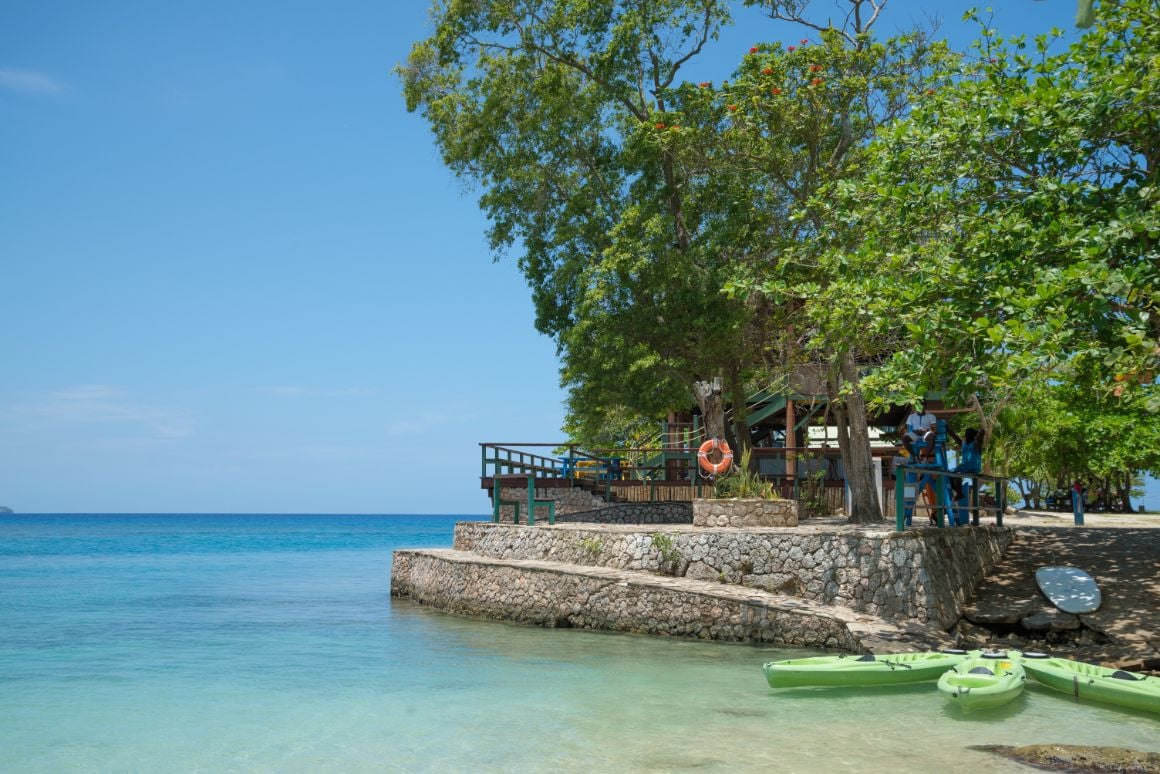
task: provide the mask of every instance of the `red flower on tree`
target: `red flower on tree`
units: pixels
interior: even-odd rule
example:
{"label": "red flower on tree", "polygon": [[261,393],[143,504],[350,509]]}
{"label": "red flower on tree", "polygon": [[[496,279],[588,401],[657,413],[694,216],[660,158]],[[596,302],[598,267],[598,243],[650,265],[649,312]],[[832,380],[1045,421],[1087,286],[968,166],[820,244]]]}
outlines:
{"label": "red flower on tree", "polygon": [[755,54],[759,52],[759,49],[756,47],[752,47],[749,51],[750,54]]}
{"label": "red flower on tree", "polygon": [[788,46],[787,49],[787,51],[792,52],[796,50],[796,47],[794,46]]}
{"label": "red flower on tree", "polygon": [[819,64],[815,64],[810,66],[809,71],[812,72],[819,72],[823,70],[823,66]]}
{"label": "red flower on tree", "polygon": [[665,129],[665,124],[663,123],[655,123],[655,128],[659,130],[661,129]]}
{"label": "red flower on tree", "polygon": [[773,68],[767,67],[762,70],[763,75],[772,75],[774,71],[773,72]]}
{"label": "red flower on tree", "polygon": [[702,82],[699,84],[700,88],[707,88],[711,86],[711,82]]}
{"label": "red flower on tree", "polygon": [[813,78],[810,83],[813,86],[819,86],[825,83],[824,79],[820,78]]}
{"label": "red flower on tree", "polygon": [[809,44],[809,40],[807,39],[802,39],[800,42],[800,44],[804,46]]}
{"label": "red flower on tree", "polygon": [[726,106],[728,111],[732,112],[736,111],[738,107],[736,104],[730,104]]}
{"label": "red flower on tree", "polygon": [[771,89],[771,94],[777,96],[775,95],[780,95],[783,91],[779,88],[776,87]]}

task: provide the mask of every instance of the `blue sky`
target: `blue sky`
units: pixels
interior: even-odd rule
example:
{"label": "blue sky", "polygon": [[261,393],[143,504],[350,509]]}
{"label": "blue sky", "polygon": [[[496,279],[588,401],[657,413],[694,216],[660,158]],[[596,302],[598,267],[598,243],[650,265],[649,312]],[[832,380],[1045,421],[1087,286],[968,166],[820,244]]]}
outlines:
{"label": "blue sky", "polygon": [[[0,55],[0,284],[5,322],[0,328],[0,503],[23,512],[188,512],[483,513],[488,503],[478,484],[479,441],[558,441],[563,412],[553,343],[533,332],[529,293],[512,259],[491,262],[474,193],[444,170],[421,118],[406,113],[392,68],[430,28],[425,2],[84,2],[3,0]],[[708,57],[685,73],[690,80],[726,77],[752,42],[805,36],[747,12]],[[996,17],[1001,30],[1036,32],[1071,24],[1073,2],[1013,0]],[[970,33],[958,20],[967,3],[939,3],[946,34],[962,42]],[[906,25],[932,4],[893,2],[883,26]]]}

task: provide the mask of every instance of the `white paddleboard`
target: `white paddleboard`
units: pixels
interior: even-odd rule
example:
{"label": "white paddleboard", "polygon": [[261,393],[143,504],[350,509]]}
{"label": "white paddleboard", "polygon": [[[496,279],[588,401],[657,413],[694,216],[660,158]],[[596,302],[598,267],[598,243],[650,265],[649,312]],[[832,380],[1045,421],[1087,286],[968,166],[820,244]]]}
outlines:
{"label": "white paddleboard", "polygon": [[1036,569],[1036,580],[1044,595],[1059,609],[1071,614],[1084,614],[1096,611],[1101,605],[1101,593],[1094,579],[1080,568],[1066,566],[1049,566]]}

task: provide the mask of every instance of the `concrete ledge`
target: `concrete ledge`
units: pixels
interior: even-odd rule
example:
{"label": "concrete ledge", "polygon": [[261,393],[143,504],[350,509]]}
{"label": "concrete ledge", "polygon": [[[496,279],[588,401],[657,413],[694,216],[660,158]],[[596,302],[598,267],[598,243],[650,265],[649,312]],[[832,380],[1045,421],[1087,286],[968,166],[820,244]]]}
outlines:
{"label": "concrete ledge", "polygon": [[697,528],[690,526],[637,527],[610,525],[562,525],[533,527],[464,522],[456,526],[454,548],[497,559],[538,560],[657,574],[738,585],[828,606],[837,606],[898,622],[931,623],[946,629],[958,621],[973,589],[998,562],[1011,540],[1011,529],[995,527],[943,529],[923,528],[899,533],[887,528],[856,528],[845,525],[804,525],[786,528]]}
{"label": "concrete ledge", "polygon": [[926,648],[946,644],[945,634],[932,627],[901,626],[842,608],[822,605],[740,586],[597,567],[579,567],[558,562],[488,558],[457,550],[410,550],[394,552],[391,593],[447,612],[554,627],[571,627],[738,642],[767,643],[791,647],[823,647],[855,652]]}

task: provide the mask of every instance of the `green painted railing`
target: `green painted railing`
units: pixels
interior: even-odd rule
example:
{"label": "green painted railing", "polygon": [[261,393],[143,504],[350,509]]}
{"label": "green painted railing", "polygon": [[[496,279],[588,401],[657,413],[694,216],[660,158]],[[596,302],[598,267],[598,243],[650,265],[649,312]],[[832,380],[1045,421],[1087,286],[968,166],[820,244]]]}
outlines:
{"label": "green painted railing", "polygon": [[[927,466],[911,466],[901,465],[897,469],[895,483],[895,530],[902,531],[912,524],[914,512],[920,508],[933,509],[937,527],[945,528],[948,514],[954,516],[953,525],[965,526],[968,519],[973,526],[980,525],[980,513],[994,512],[996,525],[1002,526],[1006,503],[1007,478],[973,473],[959,473]],[[950,481],[955,479],[964,481],[964,494],[969,490],[969,502],[955,501],[950,498]],[[990,484],[994,490],[995,506],[981,506],[979,498],[981,484]],[[919,506],[918,499],[928,484],[933,489],[936,503]]]}

